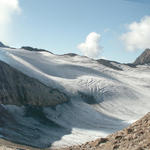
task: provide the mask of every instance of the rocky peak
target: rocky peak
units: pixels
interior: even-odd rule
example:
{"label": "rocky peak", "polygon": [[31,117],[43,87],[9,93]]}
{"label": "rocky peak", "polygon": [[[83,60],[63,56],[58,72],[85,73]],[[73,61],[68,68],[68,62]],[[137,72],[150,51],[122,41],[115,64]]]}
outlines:
{"label": "rocky peak", "polygon": [[145,64],[150,63],[150,49],[146,49],[135,61],[134,64],[137,65],[141,65]]}

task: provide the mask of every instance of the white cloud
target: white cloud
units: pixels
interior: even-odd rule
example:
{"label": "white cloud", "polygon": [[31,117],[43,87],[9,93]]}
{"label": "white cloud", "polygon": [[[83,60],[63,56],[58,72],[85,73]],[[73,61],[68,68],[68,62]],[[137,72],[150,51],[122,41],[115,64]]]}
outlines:
{"label": "white cloud", "polygon": [[91,32],[86,38],[85,42],[78,45],[78,49],[83,53],[83,55],[93,58],[95,58],[99,57],[100,53],[102,49],[102,47],[100,45],[100,41],[101,35],[95,32]]}
{"label": "white cloud", "polygon": [[147,17],[142,18],[140,22],[134,22],[127,26],[129,31],[128,32],[123,34],[121,37],[121,38],[125,45],[127,49],[127,50],[131,51],[135,51],[136,50],[150,48],[150,16],[145,16]]}
{"label": "white cloud", "polygon": [[21,8],[20,10],[19,4],[19,0],[0,0],[0,40],[2,40],[6,39],[6,34],[10,34],[8,32],[10,24],[12,20],[13,15],[20,12]]}

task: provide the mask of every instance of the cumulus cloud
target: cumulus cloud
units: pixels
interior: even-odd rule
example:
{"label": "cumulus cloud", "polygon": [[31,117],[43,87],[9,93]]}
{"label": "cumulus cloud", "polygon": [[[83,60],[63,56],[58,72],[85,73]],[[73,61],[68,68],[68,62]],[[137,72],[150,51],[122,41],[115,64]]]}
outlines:
{"label": "cumulus cloud", "polygon": [[5,35],[9,33],[7,33],[8,31],[8,27],[9,27],[12,20],[12,16],[16,13],[19,13],[20,12],[19,1],[17,0],[0,0],[0,36],[1,40],[7,36]]}
{"label": "cumulus cloud", "polygon": [[135,51],[136,50],[150,48],[150,16],[145,16],[147,17],[142,18],[140,22],[134,22],[130,24],[127,26],[128,30],[128,32],[123,34],[121,37],[121,38],[125,45],[127,49],[127,50],[131,51]]}
{"label": "cumulus cloud", "polygon": [[78,45],[78,49],[83,53],[83,55],[93,58],[97,58],[99,56],[102,49],[102,47],[100,45],[100,41],[101,35],[95,32],[91,32],[86,38],[85,42]]}

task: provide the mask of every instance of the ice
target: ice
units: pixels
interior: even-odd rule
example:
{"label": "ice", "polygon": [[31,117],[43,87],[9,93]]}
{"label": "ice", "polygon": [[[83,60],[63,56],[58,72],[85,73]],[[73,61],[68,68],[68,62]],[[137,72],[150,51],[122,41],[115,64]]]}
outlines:
{"label": "ice", "polygon": [[[150,108],[150,101],[149,103],[150,95],[150,65],[137,66],[136,68],[132,68],[126,65],[114,63],[112,64],[120,67],[124,71],[118,71],[100,64],[95,60],[85,57],[76,55],[72,57],[68,55],[56,55],[46,52],[38,52],[19,49],[0,48],[0,60],[5,62],[29,76],[37,79],[47,85],[61,90],[71,97],[70,102],[65,104],[58,105],[55,109],[49,108],[43,108],[48,118],[68,130],[67,134],[56,132],[42,130],[47,133],[40,142],[47,144],[49,141],[49,136],[52,135],[57,137],[61,135],[60,140],[53,140],[52,146],[57,147],[79,144],[96,139],[98,137],[104,137],[109,134],[121,129],[127,126],[149,112]],[[27,120],[18,116],[17,117],[29,126],[33,126],[31,124],[27,124]],[[10,106],[6,107],[13,113],[14,105],[12,110]],[[24,108],[15,108],[16,111]],[[34,146],[41,145],[38,142]],[[87,101],[90,97],[91,99]]]}

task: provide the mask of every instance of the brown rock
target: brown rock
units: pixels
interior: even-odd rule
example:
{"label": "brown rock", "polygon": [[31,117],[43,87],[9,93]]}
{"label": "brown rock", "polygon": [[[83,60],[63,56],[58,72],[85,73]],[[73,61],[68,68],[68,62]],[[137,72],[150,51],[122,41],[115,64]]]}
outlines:
{"label": "brown rock", "polygon": [[127,128],[123,130],[108,136],[109,137],[103,138],[101,138],[91,142],[86,143],[86,144],[82,145],[82,147],[77,146],[76,149],[77,150],[115,150],[150,150],[150,128],[149,124],[150,118],[150,113],[149,113],[146,115],[138,121],[137,121],[131,125]]}

